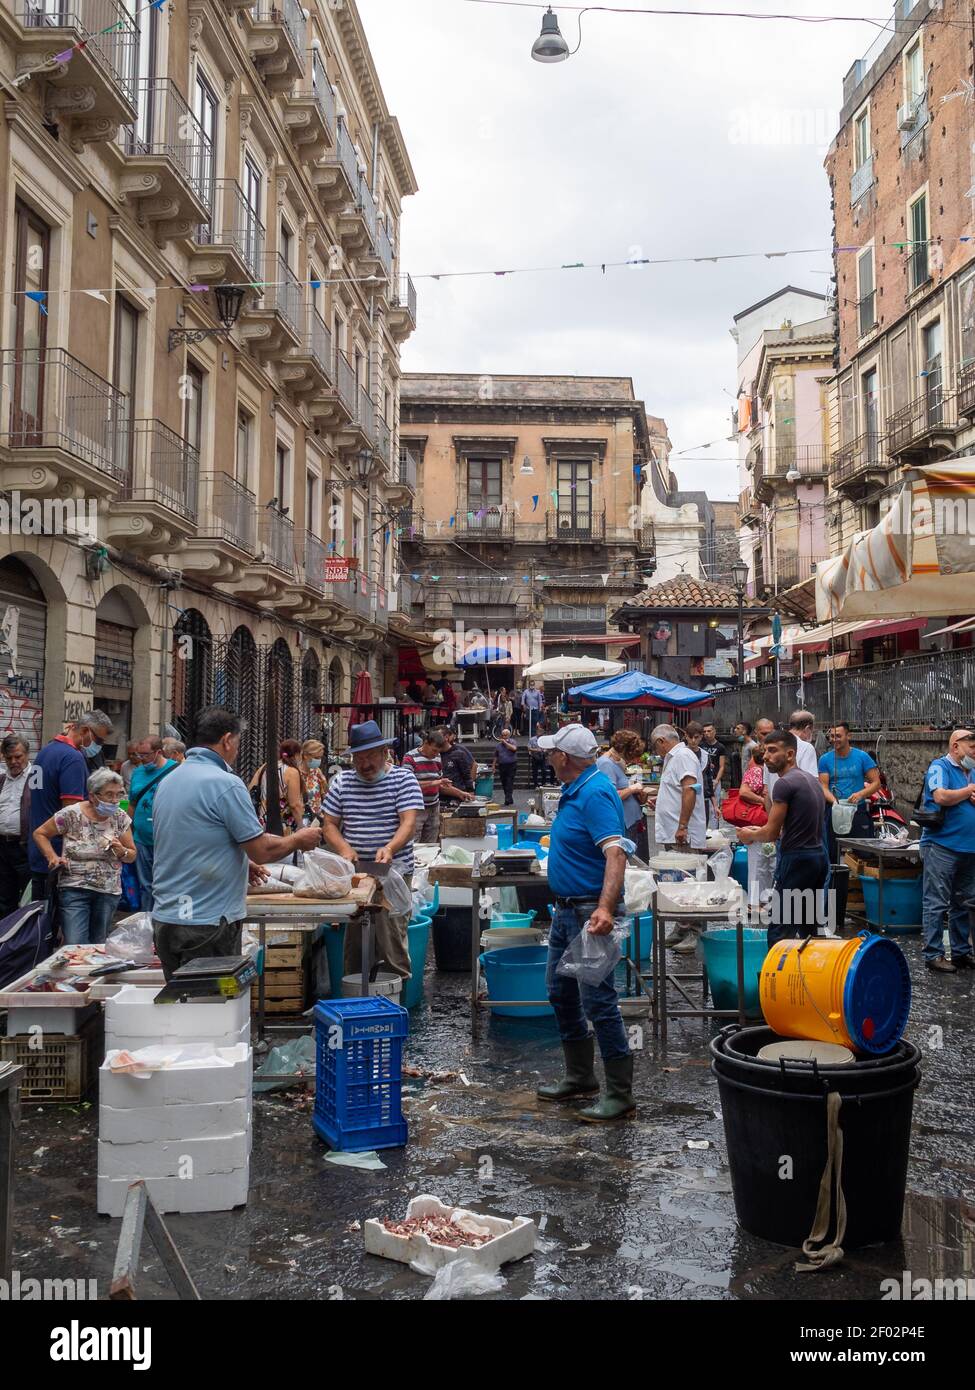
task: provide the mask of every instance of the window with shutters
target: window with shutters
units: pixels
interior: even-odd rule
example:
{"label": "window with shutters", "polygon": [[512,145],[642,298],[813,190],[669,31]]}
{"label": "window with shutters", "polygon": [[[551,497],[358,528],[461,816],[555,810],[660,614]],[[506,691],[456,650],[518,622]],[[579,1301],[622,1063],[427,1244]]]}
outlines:
{"label": "window with shutters", "polygon": [[908,223],[910,231],[910,240],[908,264],[908,281],[910,291],[914,291],[928,282],[930,278],[930,262],[928,240],[929,235],[928,226],[927,195],[923,193],[909,205]]}

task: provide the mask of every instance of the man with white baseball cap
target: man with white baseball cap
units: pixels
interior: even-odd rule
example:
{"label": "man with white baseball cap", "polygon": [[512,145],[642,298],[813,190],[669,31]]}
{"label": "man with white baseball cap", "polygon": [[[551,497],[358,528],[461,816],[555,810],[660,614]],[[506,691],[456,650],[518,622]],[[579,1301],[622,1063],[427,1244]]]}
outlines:
{"label": "man with white baseball cap", "polygon": [[547,995],[556,1013],[565,1059],[565,1079],[539,1088],[537,1094],[541,1100],[562,1101],[597,1095],[599,1087],[594,1068],[594,1032],[606,1073],[606,1096],[578,1113],[580,1118],[592,1123],[618,1119],[636,1109],[632,1093],[633,1061],[612,975],[595,987],[555,973],[564,953],[585,927],[593,935],[608,935],[620,910],[626,857],[622,842],[626,834],[622,804],[614,785],[595,764],[599,744],[591,731],[578,725],[566,725],[553,735],[542,735],[537,739],[563,789],[551,834],[546,874],[556,903],[549,939],[546,975]]}

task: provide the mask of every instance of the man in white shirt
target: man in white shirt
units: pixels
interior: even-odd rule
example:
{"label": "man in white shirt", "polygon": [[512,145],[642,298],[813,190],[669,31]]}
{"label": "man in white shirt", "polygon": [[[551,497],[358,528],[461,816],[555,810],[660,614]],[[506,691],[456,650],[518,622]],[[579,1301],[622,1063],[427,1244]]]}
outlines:
{"label": "man in white shirt", "polygon": [[668,849],[704,849],[706,844],[706,824],[703,795],[703,774],[699,755],[682,742],[676,729],[670,725],[659,725],[652,731],[650,742],[652,751],[663,759],[661,777],[654,805],[656,843]]}
{"label": "man in white shirt", "polygon": [[818,758],[815,748],[815,716],[807,710],[801,709],[790,714],[789,729],[795,735],[797,742],[796,767],[818,779],[819,773]]}
{"label": "man in white shirt", "polygon": [[20,735],[8,734],[0,744],[5,770],[0,777],[0,920],[17,908],[30,877],[27,849],[30,813],[31,764],[28,743]]}

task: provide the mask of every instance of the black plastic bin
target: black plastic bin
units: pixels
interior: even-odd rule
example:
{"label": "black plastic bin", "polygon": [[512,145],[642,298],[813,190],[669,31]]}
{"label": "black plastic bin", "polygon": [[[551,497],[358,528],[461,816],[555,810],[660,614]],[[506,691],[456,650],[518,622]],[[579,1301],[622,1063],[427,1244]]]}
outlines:
{"label": "black plastic bin", "polygon": [[782,1245],[800,1247],[812,1228],[827,1151],[826,1095],[835,1090],[843,1097],[838,1120],[843,1133],[842,1185],[847,1205],[847,1225],[842,1247],[852,1249],[896,1239],[900,1233],[906,1184],[914,1092],[920,1080],[918,1049],[903,1040],[886,1056],[828,1068],[805,1062],[776,1063],[757,1059],[759,1047],[778,1039],[771,1029],[758,1027],[741,1030],[732,1025],[711,1042],[712,1070],[718,1082],[736,1212],[741,1226],[751,1234]]}
{"label": "black plastic bin", "polygon": [[841,932],[845,922],[850,880],[850,868],[846,865],[831,864],[830,869],[831,873],[830,892],[834,894],[833,901],[835,908],[835,921],[831,924],[836,932]]}
{"label": "black plastic bin", "polygon": [[436,968],[441,971],[457,973],[470,972],[472,960],[472,931],[471,908],[467,905],[450,905],[440,909],[432,920],[432,933]]}

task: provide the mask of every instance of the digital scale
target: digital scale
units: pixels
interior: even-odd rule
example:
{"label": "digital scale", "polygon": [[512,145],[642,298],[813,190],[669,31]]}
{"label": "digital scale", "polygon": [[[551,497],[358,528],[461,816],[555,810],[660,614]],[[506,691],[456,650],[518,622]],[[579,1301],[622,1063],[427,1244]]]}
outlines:
{"label": "digital scale", "polygon": [[236,999],[257,979],[258,973],[254,958],[247,956],[199,957],[178,968],[152,1001],[157,1005],[185,1001],[215,1002],[224,999]]}

